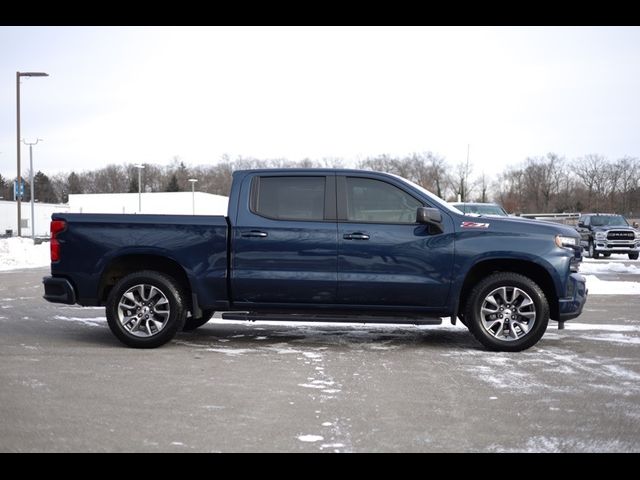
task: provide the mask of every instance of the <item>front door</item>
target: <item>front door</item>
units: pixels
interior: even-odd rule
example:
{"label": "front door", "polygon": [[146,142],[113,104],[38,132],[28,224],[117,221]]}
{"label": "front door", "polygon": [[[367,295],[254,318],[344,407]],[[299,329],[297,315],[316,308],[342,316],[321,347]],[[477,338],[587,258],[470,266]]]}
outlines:
{"label": "front door", "polygon": [[252,183],[247,207],[239,208],[239,215],[232,230],[232,295],[236,306],[256,306],[260,304],[271,306],[293,304],[330,304],[336,302],[337,274],[337,227],[335,217],[335,175],[326,173],[291,175],[258,174],[244,180]]}
{"label": "front door", "polygon": [[445,233],[435,232],[427,225],[416,223],[417,207],[424,206],[421,201],[400,187],[389,182],[363,176],[339,176],[337,180],[338,190],[338,301],[343,304],[383,306],[439,307],[445,305],[449,292],[453,262],[453,243],[452,226],[449,217],[444,218]]}

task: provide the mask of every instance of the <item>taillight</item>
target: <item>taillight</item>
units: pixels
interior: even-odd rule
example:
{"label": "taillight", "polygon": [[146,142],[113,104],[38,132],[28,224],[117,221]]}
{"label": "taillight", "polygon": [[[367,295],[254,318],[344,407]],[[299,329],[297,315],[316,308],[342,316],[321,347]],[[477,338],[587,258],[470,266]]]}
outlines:
{"label": "taillight", "polygon": [[60,244],[55,236],[66,228],[66,222],[62,220],[53,220],[50,224],[50,230],[51,234],[50,243],[50,252],[51,262],[56,262],[60,260]]}

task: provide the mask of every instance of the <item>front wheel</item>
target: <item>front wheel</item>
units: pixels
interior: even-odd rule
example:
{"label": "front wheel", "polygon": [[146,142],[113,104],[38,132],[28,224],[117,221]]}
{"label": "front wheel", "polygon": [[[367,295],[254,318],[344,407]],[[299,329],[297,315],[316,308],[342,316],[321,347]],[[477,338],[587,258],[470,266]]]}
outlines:
{"label": "front wheel", "polygon": [[637,260],[639,257],[639,253],[637,252],[633,253],[629,253],[628,256],[630,260]]}
{"label": "front wheel", "polygon": [[475,286],[470,293],[464,311],[464,315],[467,326],[476,339],[488,349],[494,351],[522,351],[536,344],[546,331],[549,319],[549,306],[546,296],[539,286],[529,278],[512,272],[504,272],[490,275]]}
{"label": "front wheel", "polygon": [[590,241],[588,250],[589,254],[589,258],[590,257],[594,259],[598,259],[600,254],[595,250],[595,247],[593,242],[591,242]]}
{"label": "front wheel", "polygon": [[126,345],[137,348],[153,348],[164,344],[171,340],[177,332],[182,330],[185,322],[186,312],[183,296],[178,285],[170,276],[154,271],[140,271],[128,275],[119,280],[109,293],[106,305],[106,315],[109,327],[116,337]]}

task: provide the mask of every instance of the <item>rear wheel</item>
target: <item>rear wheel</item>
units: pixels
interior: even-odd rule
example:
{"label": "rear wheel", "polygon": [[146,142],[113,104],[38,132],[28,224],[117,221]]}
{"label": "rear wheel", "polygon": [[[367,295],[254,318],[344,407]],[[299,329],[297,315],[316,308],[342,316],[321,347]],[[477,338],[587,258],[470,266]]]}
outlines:
{"label": "rear wheel", "polygon": [[611,253],[605,253],[603,255],[605,258],[609,258],[611,255]]}
{"label": "rear wheel", "polygon": [[171,340],[178,331],[182,330],[185,320],[186,312],[182,293],[178,285],[170,276],[154,271],[140,271],[128,275],[119,280],[109,294],[106,306],[106,314],[109,327],[116,337],[126,345],[137,348],[153,348],[164,344]]}
{"label": "rear wheel", "polygon": [[183,331],[191,331],[196,329],[206,324],[211,318],[215,312],[212,310],[202,310],[202,317],[197,317],[187,316],[183,329]]}
{"label": "rear wheel", "polygon": [[511,272],[491,274],[472,289],[464,310],[465,323],[475,338],[489,350],[498,351],[522,351],[536,344],[546,331],[549,319],[549,306],[546,296],[537,284],[527,277]]}
{"label": "rear wheel", "polygon": [[637,252],[633,253],[629,253],[628,255],[629,259],[633,260],[637,260],[639,257],[639,253]]}

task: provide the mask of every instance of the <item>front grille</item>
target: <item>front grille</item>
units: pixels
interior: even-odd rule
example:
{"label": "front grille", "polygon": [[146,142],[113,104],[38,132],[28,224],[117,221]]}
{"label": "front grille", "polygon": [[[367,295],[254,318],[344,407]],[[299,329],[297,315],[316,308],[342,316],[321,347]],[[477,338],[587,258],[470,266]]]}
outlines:
{"label": "front grille", "polygon": [[607,239],[610,240],[634,240],[635,236],[634,232],[628,231],[617,231],[613,230],[608,232]]}

